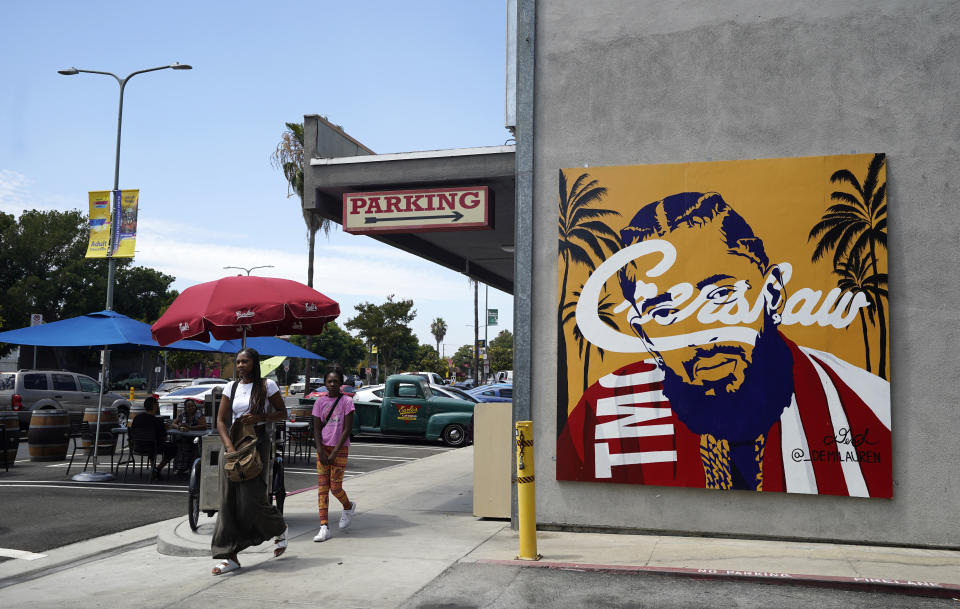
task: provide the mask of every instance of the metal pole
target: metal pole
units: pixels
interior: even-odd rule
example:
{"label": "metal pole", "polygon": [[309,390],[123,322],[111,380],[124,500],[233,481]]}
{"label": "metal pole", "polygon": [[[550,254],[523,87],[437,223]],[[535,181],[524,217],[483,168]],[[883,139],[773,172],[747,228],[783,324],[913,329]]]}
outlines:
{"label": "metal pole", "polygon": [[[134,76],[138,74],[165,69],[191,69],[190,66],[175,64],[141,70],[133,72],[122,79],[110,72],[72,69],[59,72],[66,75],[81,73],[88,73],[108,75],[116,79],[120,87],[118,107],[116,146],[115,153],[115,168],[112,195],[115,198],[119,197],[119,174],[124,90],[127,82]],[[109,382],[110,352],[106,345],[102,349],[101,368],[101,383],[98,404],[97,427],[94,435],[93,472],[80,472],[72,478],[76,481],[108,481],[114,478],[111,473],[97,473],[98,455],[103,393]],[[111,228],[108,245],[108,272],[105,309],[113,310],[115,273],[116,265],[113,252],[116,229],[114,222],[119,222],[120,218],[114,217],[113,210],[115,206],[111,205]]]}
{"label": "metal pole", "polygon": [[532,421],[516,421],[515,426],[516,450],[516,472],[518,501],[520,552],[516,559],[535,561],[540,559],[541,555],[537,552],[534,459]]}
{"label": "metal pole", "polygon": [[473,373],[475,386],[480,384],[479,380],[480,376],[479,367],[479,355],[478,308],[478,284],[477,280],[473,280],[474,284],[474,355],[473,362],[474,368]]}
{"label": "metal pole", "polygon": [[[89,481],[105,481],[114,479],[111,473],[97,474],[101,415],[103,391],[109,384],[110,352],[105,345],[102,354],[102,374],[101,389],[98,402],[97,424],[94,436],[93,475],[83,478]],[[116,227],[113,223],[121,221],[119,217],[114,217],[115,206],[111,200],[111,228],[108,243],[108,272],[105,309],[109,311],[113,309],[115,273],[116,264],[113,256]],[[117,131],[115,154],[115,169],[112,196],[115,200],[119,195],[119,174],[122,122],[123,98],[126,83],[133,73],[120,81],[120,87],[118,108]],[[77,475],[82,475],[84,471]]]}

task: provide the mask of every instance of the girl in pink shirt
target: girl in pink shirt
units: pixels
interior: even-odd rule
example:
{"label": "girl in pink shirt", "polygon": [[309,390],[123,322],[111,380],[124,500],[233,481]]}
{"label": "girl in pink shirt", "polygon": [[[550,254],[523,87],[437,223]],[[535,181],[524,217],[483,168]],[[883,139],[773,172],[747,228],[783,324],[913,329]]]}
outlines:
{"label": "girl in pink shirt", "polygon": [[352,398],[341,393],[340,388],[344,381],[343,372],[338,368],[327,372],[324,382],[328,395],[319,397],[315,402],[312,413],[313,417],[314,439],[317,453],[318,493],[318,504],[321,526],[319,532],[314,538],[314,542],[323,542],[329,538],[328,521],[328,493],[332,493],[344,506],[339,523],[340,530],[348,527],[356,510],[356,503],[349,500],[342,487],[345,469],[347,463],[354,408]]}

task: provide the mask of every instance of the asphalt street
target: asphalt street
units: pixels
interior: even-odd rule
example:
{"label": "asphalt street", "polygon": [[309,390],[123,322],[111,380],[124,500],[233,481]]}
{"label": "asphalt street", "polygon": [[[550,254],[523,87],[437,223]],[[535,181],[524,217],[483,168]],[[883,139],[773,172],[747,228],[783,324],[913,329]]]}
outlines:
{"label": "asphalt street", "polygon": [[[67,462],[30,462],[27,443],[21,442],[17,461],[8,473],[0,472],[0,562],[5,561],[4,549],[40,553],[52,548],[184,515],[187,511],[187,475],[175,475],[151,482],[146,474],[141,481],[133,470],[125,477],[123,467],[117,480],[103,483],[75,482],[66,476]],[[450,449],[439,444],[422,440],[362,436],[352,442],[345,486],[349,491],[349,479],[376,470],[406,463]],[[315,456],[288,459],[285,468],[285,482],[288,493],[304,492],[316,486]],[[80,456],[70,472],[71,476],[84,468]]]}
{"label": "asphalt street", "polygon": [[919,609],[953,607],[960,605],[956,600],[918,597],[790,585],[708,580],[646,573],[592,572],[569,569],[549,569],[475,563],[456,563],[402,604],[400,609],[512,609],[518,607],[549,607],[553,609],[699,609],[709,608],[768,609],[847,609],[904,608]]}

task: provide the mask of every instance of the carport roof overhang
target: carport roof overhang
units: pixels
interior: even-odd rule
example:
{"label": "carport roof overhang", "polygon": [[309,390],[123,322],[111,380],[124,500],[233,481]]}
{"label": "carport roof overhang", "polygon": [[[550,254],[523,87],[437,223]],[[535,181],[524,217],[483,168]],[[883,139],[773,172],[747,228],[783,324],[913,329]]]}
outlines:
{"label": "carport roof overhang", "polygon": [[[348,156],[328,158],[311,157],[304,165],[304,210],[342,225],[342,197],[343,193],[465,186],[488,186],[491,193],[492,230],[471,230],[418,233],[402,233],[370,235],[374,239],[467,275],[471,278],[510,294],[514,292],[514,252],[515,168],[514,145],[391,154]],[[317,149],[309,141],[304,150]]]}

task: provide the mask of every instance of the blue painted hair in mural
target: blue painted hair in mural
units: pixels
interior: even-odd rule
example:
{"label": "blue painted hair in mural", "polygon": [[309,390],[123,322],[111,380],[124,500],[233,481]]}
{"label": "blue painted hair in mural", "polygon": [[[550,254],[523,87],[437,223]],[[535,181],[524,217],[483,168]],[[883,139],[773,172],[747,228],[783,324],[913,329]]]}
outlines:
{"label": "blue painted hair in mural", "polygon": [[[751,261],[763,275],[767,272],[769,263],[762,240],[755,236],[752,229],[743,218],[728,205],[718,193],[685,192],[672,195],[646,205],[635,214],[631,221],[620,233],[623,247],[648,239],[661,237],[681,227],[700,228],[712,223],[718,223],[719,234],[730,254],[744,257]],[[635,288],[636,269],[632,264],[619,271],[619,281],[624,297],[632,300]]]}

